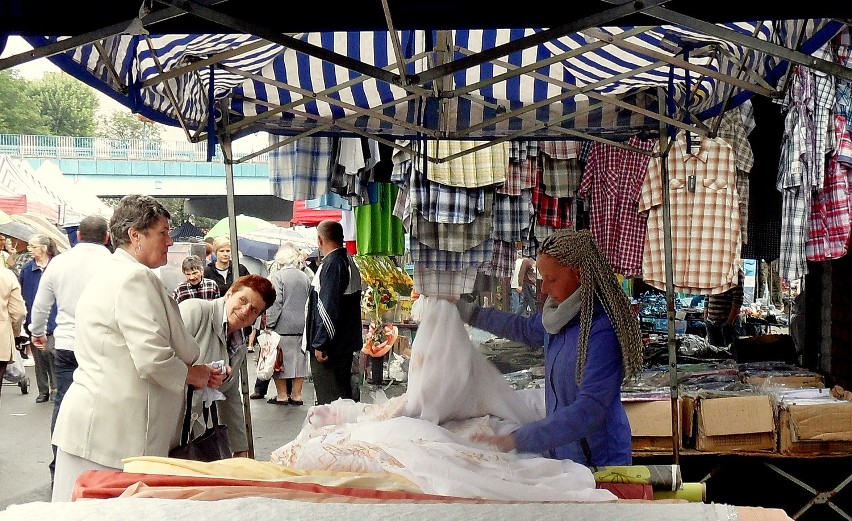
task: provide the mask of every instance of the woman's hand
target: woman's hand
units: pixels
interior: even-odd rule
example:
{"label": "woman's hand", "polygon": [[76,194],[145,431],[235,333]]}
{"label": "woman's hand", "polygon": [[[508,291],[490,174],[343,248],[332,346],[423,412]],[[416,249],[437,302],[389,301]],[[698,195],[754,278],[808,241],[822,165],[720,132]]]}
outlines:
{"label": "woman's hand", "polygon": [[479,443],[485,443],[491,445],[501,452],[508,452],[516,448],[516,444],[513,435],[493,436],[479,433],[472,436],[472,440]]}
{"label": "woman's hand", "polygon": [[222,368],[222,370],[215,368],[212,364],[208,364],[211,370],[210,376],[207,382],[207,386],[215,389],[219,387],[223,382],[232,372],[231,366],[227,365]]}
{"label": "woman's hand", "polygon": [[211,373],[214,372],[210,366],[201,364],[203,365],[194,365],[189,367],[186,379],[186,384],[190,385],[198,389],[200,389],[206,386],[211,378]]}

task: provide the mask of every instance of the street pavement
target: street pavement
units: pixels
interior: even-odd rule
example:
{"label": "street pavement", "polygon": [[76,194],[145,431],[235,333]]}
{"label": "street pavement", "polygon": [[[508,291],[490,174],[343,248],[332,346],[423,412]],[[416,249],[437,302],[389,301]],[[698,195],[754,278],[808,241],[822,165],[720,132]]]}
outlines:
{"label": "street pavement", "polygon": [[[36,501],[50,501],[50,477],[48,466],[52,458],[49,429],[54,402],[34,403],[38,393],[36,388],[33,367],[26,367],[31,383],[28,394],[23,395],[18,385],[4,384],[0,396],[0,440],[2,444],[0,474],[0,512],[10,505]],[[255,459],[259,461],[269,461],[271,452],[294,439],[302,428],[309,406],[316,402],[313,386],[308,380],[303,390],[303,406],[278,405],[270,404],[264,400],[250,400]],[[249,393],[255,380],[255,354],[250,354],[249,364]],[[370,386],[363,386],[361,390],[361,402],[372,402]],[[395,395],[404,391],[406,385],[395,383],[387,391],[387,395]],[[267,398],[274,396],[274,384],[271,382]]]}

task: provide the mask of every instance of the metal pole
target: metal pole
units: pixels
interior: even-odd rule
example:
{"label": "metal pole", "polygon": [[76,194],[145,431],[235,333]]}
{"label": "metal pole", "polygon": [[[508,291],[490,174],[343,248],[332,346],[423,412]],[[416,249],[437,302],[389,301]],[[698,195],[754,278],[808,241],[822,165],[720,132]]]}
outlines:
{"label": "metal pole", "polygon": [[[221,144],[226,175],[226,195],[229,224],[229,234],[232,247],[232,267],[235,277],[239,274],[239,259],[235,204],[232,145],[231,137],[228,125],[228,111],[227,98],[223,98],[220,102],[220,111],[222,115],[222,132],[219,138]],[[246,425],[246,432],[248,443],[248,457],[254,459],[253,435],[248,382],[249,375],[247,361],[248,356],[244,356],[239,369],[240,387]]]}
{"label": "metal pole", "polygon": [[[671,227],[671,207],[669,185],[669,174],[667,162],[668,154],[667,132],[668,128],[665,122],[661,121],[659,145],[663,195],[663,220],[666,293],[668,348],[672,423],[673,464],[679,464],[679,428],[680,417],[678,403],[679,395],[678,390],[676,348],[674,295],[672,238]],[[661,86],[658,90],[658,103],[661,114],[665,116],[665,92]]]}

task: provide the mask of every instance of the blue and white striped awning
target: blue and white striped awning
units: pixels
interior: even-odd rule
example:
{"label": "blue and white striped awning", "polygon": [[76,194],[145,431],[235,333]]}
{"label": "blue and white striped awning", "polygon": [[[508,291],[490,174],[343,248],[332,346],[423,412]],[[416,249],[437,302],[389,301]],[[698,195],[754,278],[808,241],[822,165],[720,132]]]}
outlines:
{"label": "blue and white striped awning", "polygon": [[[825,20],[802,21],[729,23],[716,25],[716,35],[672,25],[649,27],[597,27],[528,45],[545,30],[537,29],[310,33],[294,35],[288,48],[250,35],[228,34],[156,35],[117,35],[51,57],[56,65],[155,121],[184,126],[199,139],[207,130],[222,131],[221,106],[228,106],[229,131],[236,136],[261,130],[284,135],[352,134],[394,138],[470,139],[567,138],[581,134],[616,137],[659,126],[658,92],[665,92],[669,122],[694,125],[757,94],[777,95],[789,62],[753,46],[733,42],[732,34],[810,55],[840,31],[841,23]],[[36,48],[62,39],[27,37]],[[493,49],[508,50],[505,56],[493,58]],[[404,61],[404,75],[398,70],[398,60]]]}

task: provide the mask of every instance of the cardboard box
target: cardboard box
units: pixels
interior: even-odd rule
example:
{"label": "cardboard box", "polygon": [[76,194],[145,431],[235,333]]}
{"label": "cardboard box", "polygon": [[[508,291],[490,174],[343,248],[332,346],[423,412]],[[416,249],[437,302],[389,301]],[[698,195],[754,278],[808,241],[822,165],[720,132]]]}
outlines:
{"label": "cardboard box", "polygon": [[802,405],[783,405],[779,412],[779,451],[786,455],[819,455],[848,454],[852,453],[852,403],[848,402]]}
{"label": "cardboard box", "polygon": [[708,397],[699,396],[695,404],[697,429],[696,442],[696,449],[700,451],[721,452],[748,451],[775,451],[775,423],[772,404],[769,395],[748,395],[750,396]]}
{"label": "cardboard box", "polygon": [[657,400],[655,401],[628,401],[623,403],[627,413],[631,428],[633,451],[672,451],[672,431],[671,400]]}

